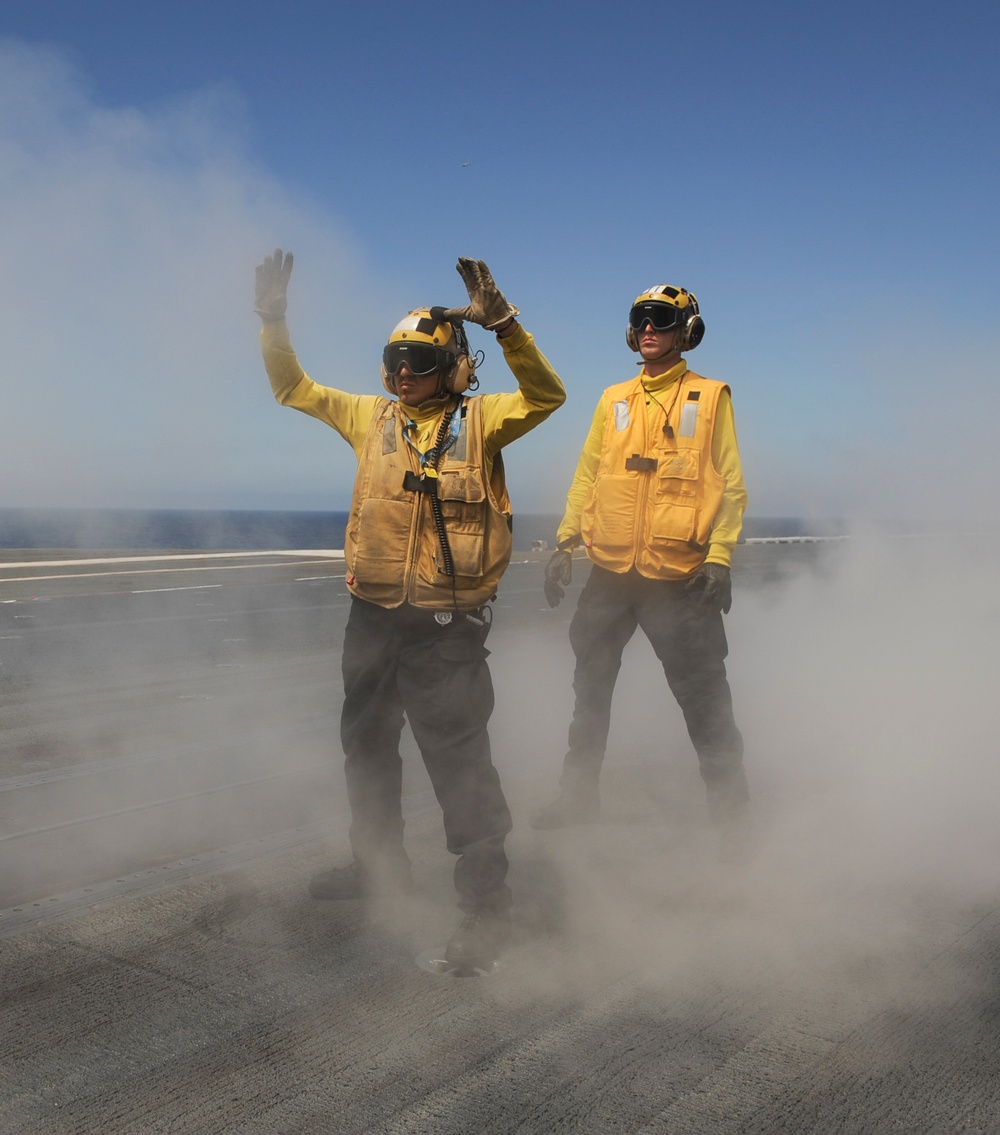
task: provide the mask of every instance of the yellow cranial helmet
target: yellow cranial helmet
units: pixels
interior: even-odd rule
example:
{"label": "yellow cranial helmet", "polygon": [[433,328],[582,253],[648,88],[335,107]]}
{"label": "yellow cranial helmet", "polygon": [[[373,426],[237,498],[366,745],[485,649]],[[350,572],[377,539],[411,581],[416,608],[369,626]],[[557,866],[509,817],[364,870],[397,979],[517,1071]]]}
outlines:
{"label": "yellow cranial helmet", "polygon": [[679,330],[677,346],[681,351],[694,349],[702,341],[705,329],[696,297],[685,289],[669,285],[657,285],[647,289],[635,299],[630,310],[626,334],[627,345],[634,351],[638,351],[638,333],[648,321],[656,331]]}
{"label": "yellow cranial helmet", "polygon": [[440,374],[442,392],[463,393],[474,381],[475,360],[470,356],[467,338],[460,322],[453,323],[443,319],[443,308],[420,308],[412,311],[393,328],[383,352],[382,378],[385,389],[396,395],[396,377],[403,364],[415,376],[429,375],[436,372]]}

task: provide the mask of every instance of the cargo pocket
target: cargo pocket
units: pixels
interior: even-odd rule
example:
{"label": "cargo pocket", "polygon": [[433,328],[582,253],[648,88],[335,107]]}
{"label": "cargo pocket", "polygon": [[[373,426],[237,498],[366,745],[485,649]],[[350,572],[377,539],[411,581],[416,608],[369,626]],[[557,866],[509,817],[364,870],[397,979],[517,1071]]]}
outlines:
{"label": "cargo pocket", "polygon": [[[445,469],[440,472],[438,482],[438,497],[454,568],[457,588],[477,586],[482,575],[485,540],[485,523],[486,493],[480,472],[477,468],[460,467],[453,470]],[[439,545],[435,551],[435,559],[439,572],[444,572],[442,551]]]}
{"label": "cargo pocket", "polygon": [[697,511],[696,507],[700,461],[699,451],[692,449],[682,449],[659,454],[656,492],[650,531],[654,540],[689,542],[695,537]]}
{"label": "cargo pocket", "polygon": [[637,479],[636,475],[598,474],[592,490],[593,517],[592,544],[604,552],[613,552],[632,548],[637,490]]}
{"label": "cargo pocket", "polygon": [[375,584],[400,583],[405,571],[411,510],[410,502],[370,498],[360,506],[356,528],[351,529],[355,544],[353,571],[358,580]]}
{"label": "cargo pocket", "polygon": [[688,543],[693,540],[695,533],[695,521],[696,511],[693,506],[671,503],[665,503],[658,506],[653,518],[651,529],[652,538],[657,541],[677,541]]}
{"label": "cargo pocket", "polygon": [[[435,644],[435,650],[441,659],[447,662],[472,662],[483,661],[489,656],[490,652],[485,646],[478,634],[466,633],[457,634],[452,633],[441,636]],[[462,619],[465,615],[457,614],[456,618]]]}
{"label": "cargo pocket", "polygon": [[700,466],[700,453],[693,449],[681,449],[666,452],[660,451],[657,455],[658,460],[657,475],[657,494],[673,498],[693,497],[697,490]]}

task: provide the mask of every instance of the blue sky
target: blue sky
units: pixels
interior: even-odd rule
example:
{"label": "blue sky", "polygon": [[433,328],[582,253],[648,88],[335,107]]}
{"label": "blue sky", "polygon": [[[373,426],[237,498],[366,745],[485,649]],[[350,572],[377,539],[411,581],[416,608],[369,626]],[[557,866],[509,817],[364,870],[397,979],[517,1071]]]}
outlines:
{"label": "blue sky", "polygon": [[[315,379],[357,391],[378,390],[378,359],[386,332],[411,305],[461,302],[456,256],[483,257],[568,385],[568,405],[507,455],[514,505],[526,511],[559,511],[600,389],[635,372],[622,332],[632,298],[654,282],[679,283],[698,293],[709,332],[690,365],[731,383],[753,515],[919,515],[962,507],[974,518],[993,496],[997,357],[998,146],[1000,3],[976,0],[944,9],[933,3],[703,3],[696,8],[534,4],[417,6],[399,3],[36,2],[0,5],[0,216],[8,257],[0,304],[9,393],[0,467],[0,505],[344,508],[349,499],[354,457],[333,433],[272,403],[259,361],[249,300],[254,262],[276,243],[296,251],[289,321],[301,360]],[[484,390],[510,388],[499,352],[485,334]]]}

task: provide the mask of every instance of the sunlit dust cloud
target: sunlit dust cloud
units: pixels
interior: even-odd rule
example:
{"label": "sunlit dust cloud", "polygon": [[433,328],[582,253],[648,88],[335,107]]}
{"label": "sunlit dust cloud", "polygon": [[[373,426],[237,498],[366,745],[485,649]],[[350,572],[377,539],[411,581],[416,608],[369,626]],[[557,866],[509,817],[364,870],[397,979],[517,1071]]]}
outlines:
{"label": "sunlit dust cloud", "polygon": [[763,997],[835,999],[928,996],[921,975],[930,945],[942,950],[982,903],[994,902],[1000,882],[1000,844],[993,815],[1000,788],[996,743],[1000,722],[992,661],[1000,618],[989,580],[996,544],[938,539],[877,538],[862,533],[830,550],[820,570],[803,569],[776,586],[739,585],[728,622],[730,679],[746,748],[756,830],[753,853],[740,865],[720,863],[693,751],[659,665],[640,632],[630,645],[616,691],[612,731],[602,779],[603,819],[596,827],[537,834],[527,826],[530,809],[555,797],[571,706],[572,655],[564,637],[533,633],[529,652],[497,645],[498,708],[494,732],[499,765],[519,804],[511,857],[527,918],[538,931],[568,933],[571,961],[539,951],[531,995],[632,975],[680,994],[697,982],[757,988]]}
{"label": "sunlit dust cloud", "polygon": [[[375,330],[364,267],[349,239],[313,205],[294,196],[246,158],[244,143],[247,129],[239,97],[223,89],[203,91],[154,112],[98,106],[60,53],[0,40],[0,219],[5,235],[5,269],[0,278],[0,315],[7,377],[0,457],[1,505],[17,507],[343,507],[353,476],[353,456],[319,429],[304,429],[274,407],[260,361],[252,303],[254,262],[279,242],[303,251],[294,300],[309,358],[316,367],[352,381],[361,368],[366,329]],[[334,362],[321,351],[332,347],[323,312],[333,306],[355,330],[350,342],[337,341]],[[301,487],[321,469],[330,476],[311,498]]]}

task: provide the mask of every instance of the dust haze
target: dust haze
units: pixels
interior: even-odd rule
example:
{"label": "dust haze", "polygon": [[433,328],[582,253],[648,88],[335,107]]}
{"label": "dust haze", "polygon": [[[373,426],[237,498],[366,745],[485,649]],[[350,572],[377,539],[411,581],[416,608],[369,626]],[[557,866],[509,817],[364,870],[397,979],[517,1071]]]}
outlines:
{"label": "dust haze", "polygon": [[[259,321],[252,311],[254,264],[279,242],[308,251],[298,267],[294,299],[300,350],[329,382],[370,375],[386,328],[376,298],[380,291],[345,225],[284,185],[250,156],[252,134],[239,93],[223,86],[211,87],[151,110],[101,105],[61,52],[0,39],[0,216],[5,232],[5,265],[0,277],[0,320],[7,376],[0,456],[0,507],[339,508],[349,496],[353,455],[336,451],[321,430],[296,430],[275,411],[256,345]],[[349,341],[328,342],[327,319],[332,309],[354,330]],[[308,489],[317,466],[328,471],[322,494]]]}
{"label": "dust haze", "polygon": [[[0,219],[5,235],[5,265],[0,277],[0,328],[8,377],[0,436],[0,508],[347,509],[356,459],[323,425],[277,412],[261,365],[257,316],[252,312],[254,265],[278,244],[297,253],[288,314],[293,341],[306,370],[322,384],[379,394],[379,361],[387,332],[408,309],[431,302],[464,303],[464,290],[453,266],[458,254],[484,251],[443,246],[436,262],[414,265],[403,255],[389,273],[370,262],[345,219],[296,188],[294,168],[275,174],[255,152],[256,140],[241,93],[224,85],[210,86],[154,108],[104,106],[61,51],[0,38]],[[473,346],[485,348],[484,388],[510,389],[512,381],[490,336],[475,329]],[[537,438],[521,442],[522,460],[511,481],[531,487],[534,471],[548,468],[548,452]],[[558,507],[556,490],[542,507]]]}
{"label": "dust haze", "polygon": [[996,750],[998,718],[991,661],[998,629],[998,603],[990,599],[989,575],[996,546],[858,537],[831,549],[820,570],[804,570],[779,584],[738,588],[728,623],[730,681],[744,738],[756,829],[756,853],[743,864],[720,863],[691,744],[652,650],[637,631],[619,680],[602,783],[603,820],[597,827],[536,834],[525,827],[529,808],[554,797],[571,707],[572,656],[567,644],[533,633],[529,668],[514,641],[496,664],[499,707],[494,731],[503,775],[521,804],[511,857],[532,916],[543,930],[555,911],[576,941],[576,972],[559,963],[546,971],[557,989],[577,975],[585,989],[629,971],[679,994],[697,974],[732,988],[746,981],[793,1006],[795,998],[932,996],[920,981],[928,935],[941,947],[959,937],[964,920],[995,900],[1000,877],[995,807],[1000,781]]}

